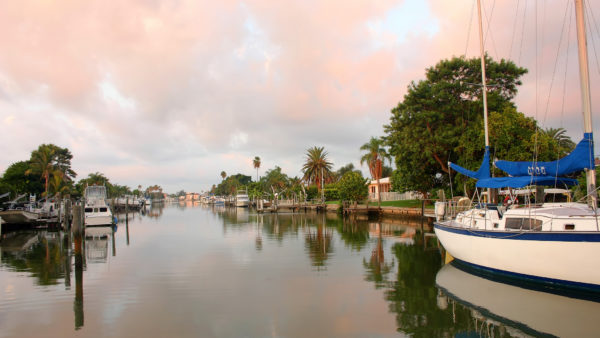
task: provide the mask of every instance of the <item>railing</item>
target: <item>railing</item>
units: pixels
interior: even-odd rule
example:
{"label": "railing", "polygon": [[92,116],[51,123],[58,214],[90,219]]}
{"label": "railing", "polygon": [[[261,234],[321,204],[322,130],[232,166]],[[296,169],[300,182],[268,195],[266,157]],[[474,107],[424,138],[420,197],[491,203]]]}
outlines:
{"label": "railing", "polygon": [[[417,192],[410,191],[402,193],[396,192],[381,192],[381,201],[392,201],[405,200],[422,199],[423,197],[421,193]],[[369,193],[369,202],[377,201],[378,197],[378,193]]]}

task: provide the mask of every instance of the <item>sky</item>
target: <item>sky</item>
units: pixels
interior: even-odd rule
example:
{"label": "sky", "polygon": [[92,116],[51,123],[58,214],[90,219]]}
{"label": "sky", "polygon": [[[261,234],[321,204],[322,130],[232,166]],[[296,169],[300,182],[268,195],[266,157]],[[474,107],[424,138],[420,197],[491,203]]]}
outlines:
{"label": "sky", "polygon": [[[392,110],[402,99],[410,82],[424,79],[425,70],[441,60],[463,55],[474,58],[480,54],[474,0],[431,1],[340,0],[233,1],[157,0],[103,1],[0,0],[0,173],[14,162],[26,160],[40,144],[49,143],[68,148],[73,154],[72,166],[80,179],[95,171],[105,174],[111,182],[135,188],[158,184],[167,192],[202,192],[221,181],[220,172],[257,176],[251,160],[258,155],[261,159],[260,176],[277,165],[290,176],[300,176],[308,147],[324,147],[335,170],[351,162],[368,176],[367,166],[360,166],[361,146],[374,136],[382,136]],[[509,58],[529,70],[515,100],[518,110],[537,119],[543,128],[564,127],[576,143],[583,133],[573,5],[571,1],[483,0],[485,49],[494,59]],[[594,95],[600,87],[600,22],[600,1],[588,5],[590,78],[593,111],[600,103]],[[593,130],[598,130],[600,119],[595,117]]]}

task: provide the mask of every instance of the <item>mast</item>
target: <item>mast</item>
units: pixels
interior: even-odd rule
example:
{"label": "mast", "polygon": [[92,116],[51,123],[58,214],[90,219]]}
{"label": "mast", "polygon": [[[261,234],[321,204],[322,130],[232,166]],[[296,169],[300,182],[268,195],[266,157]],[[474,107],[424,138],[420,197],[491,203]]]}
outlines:
{"label": "mast", "polygon": [[482,19],[481,10],[481,1],[477,0],[478,12],[479,31],[480,49],[481,60],[482,80],[483,89],[482,90],[483,97],[484,117],[485,146],[489,148],[488,123],[488,119],[487,96],[486,75],[485,62],[484,45],[483,38]]}
{"label": "mast", "polygon": [[[578,49],[580,76],[580,80],[582,104],[584,119],[584,133],[592,133],[593,130],[591,116],[591,101],[589,79],[588,62],[584,12],[583,4],[583,0],[575,0]],[[586,176],[588,198],[588,202],[595,210],[597,206],[597,201],[596,182],[595,169],[591,169],[586,172]]]}

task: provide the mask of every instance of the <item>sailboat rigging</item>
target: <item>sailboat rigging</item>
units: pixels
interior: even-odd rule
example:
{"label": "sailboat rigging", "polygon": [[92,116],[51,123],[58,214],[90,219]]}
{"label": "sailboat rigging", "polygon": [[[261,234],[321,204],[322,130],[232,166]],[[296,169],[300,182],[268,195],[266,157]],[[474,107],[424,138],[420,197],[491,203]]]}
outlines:
{"label": "sailboat rigging", "polygon": [[[600,232],[597,205],[591,115],[591,106],[583,5],[583,0],[575,0],[576,12],[580,75],[584,116],[584,137],[570,154],[558,160],[549,162],[524,162],[496,161],[495,166],[510,175],[506,177],[490,177],[489,146],[487,123],[485,127],[486,149],[483,162],[478,171],[471,171],[454,164],[449,165],[455,170],[477,180],[476,186],[482,188],[519,188],[532,185],[577,185],[577,180],[563,176],[583,170],[587,173],[588,204],[580,203],[545,203],[504,209],[495,205],[479,205],[475,208],[460,213],[453,219],[434,222],[434,230],[442,245],[459,263],[500,274],[536,281],[554,286],[600,291],[600,259],[596,256],[600,251]],[[485,70],[481,18],[481,3],[477,0],[478,5],[484,108],[484,120],[487,121],[487,112],[485,90]]]}

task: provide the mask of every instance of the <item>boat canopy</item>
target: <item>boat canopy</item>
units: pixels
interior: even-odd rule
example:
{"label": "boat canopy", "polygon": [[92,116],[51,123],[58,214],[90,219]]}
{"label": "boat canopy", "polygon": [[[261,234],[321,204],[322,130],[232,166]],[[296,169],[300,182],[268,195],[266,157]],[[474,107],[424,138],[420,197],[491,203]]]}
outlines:
{"label": "boat canopy", "polygon": [[490,154],[489,147],[486,146],[483,160],[480,168],[476,171],[472,171],[450,162],[449,166],[456,171],[469,177],[477,179],[476,186],[482,188],[520,188],[532,185],[557,186],[570,186],[579,184],[577,180],[560,176],[569,174],[586,169],[594,169],[593,133],[585,133],[583,139],[578,143],[573,151],[561,159],[549,162],[519,161],[496,161],[495,166],[509,174],[509,177],[491,177],[490,172]]}
{"label": "boat canopy", "polygon": [[548,177],[562,176],[586,169],[594,169],[594,161],[593,138],[592,133],[585,133],[583,139],[578,143],[573,151],[563,158],[549,162],[521,161],[508,161],[500,160],[495,162],[495,166],[511,176],[524,176],[529,177],[534,176],[550,176]]}
{"label": "boat canopy", "polygon": [[482,188],[503,188],[507,187],[512,188],[520,188],[531,185],[556,186],[568,186],[577,185],[578,181],[575,179],[561,177],[545,176],[520,176],[518,177],[496,177],[478,180],[475,186]]}
{"label": "boat canopy", "polygon": [[484,157],[481,165],[479,169],[475,172],[464,168],[456,164],[449,162],[449,166],[454,170],[466,176],[480,180],[483,179],[488,179],[491,177],[490,172],[490,155],[489,146],[485,146],[485,152]]}

